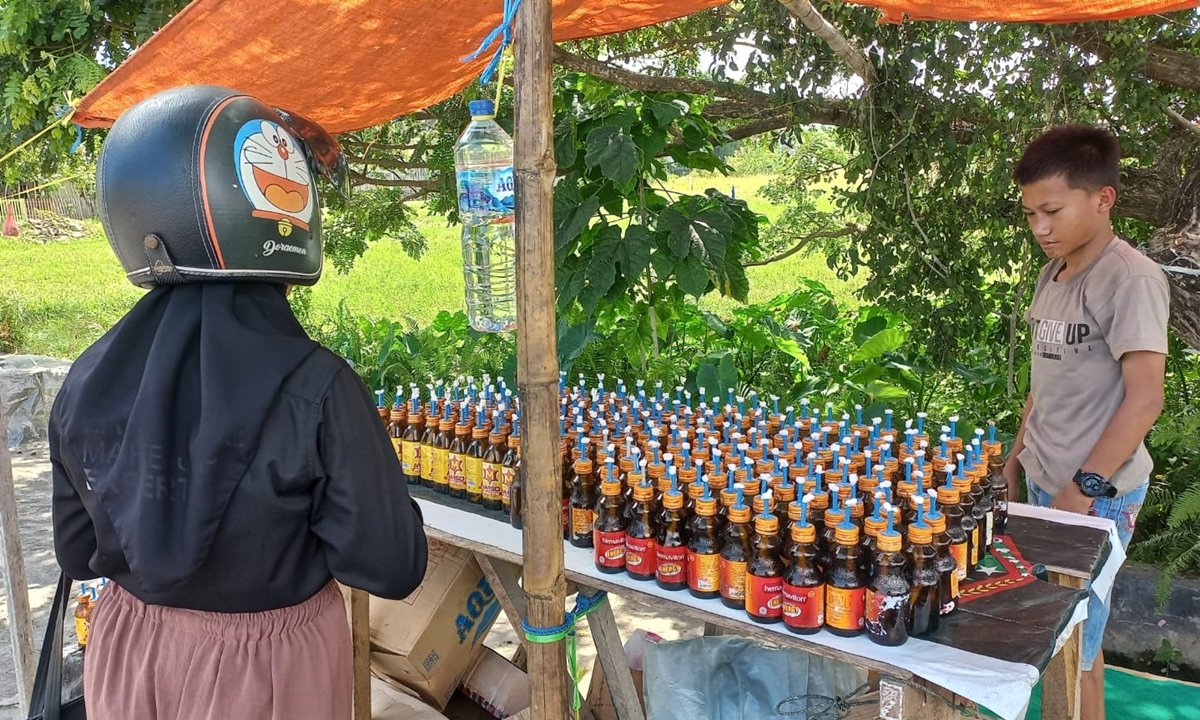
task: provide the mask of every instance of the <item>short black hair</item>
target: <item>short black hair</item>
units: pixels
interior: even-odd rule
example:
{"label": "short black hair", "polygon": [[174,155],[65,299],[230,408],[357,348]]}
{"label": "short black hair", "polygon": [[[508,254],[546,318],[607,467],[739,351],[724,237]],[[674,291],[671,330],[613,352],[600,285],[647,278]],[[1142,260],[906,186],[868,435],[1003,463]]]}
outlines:
{"label": "short black hair", "polygon": [[1119,142],[1111,132],[1102,128],[1083,125],[1065,125],[1051,129],[1037,138],[1026,148],[1013,173],[1013,178],[1020,187],[1052,176],[1062,176],[1071,188],[1094,190],[1107,186],[1119,189],[1120,175],[1119,163],[1121,152]]}

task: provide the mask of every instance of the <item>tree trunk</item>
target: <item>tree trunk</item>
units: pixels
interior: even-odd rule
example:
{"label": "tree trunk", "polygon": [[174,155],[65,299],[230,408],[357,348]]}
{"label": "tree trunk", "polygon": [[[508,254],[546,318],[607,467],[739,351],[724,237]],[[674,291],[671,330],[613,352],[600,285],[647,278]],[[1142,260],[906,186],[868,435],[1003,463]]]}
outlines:
{"label": "tree trunk", "polygon": [[1154,232],[1149,241],[1148,255],[1164,266],[1171,286],[1171,326],[1185,343],[1200,350],[1200,149],[1195,142],[1185,148],[1190,162],[1166,209],[1167,221]]}

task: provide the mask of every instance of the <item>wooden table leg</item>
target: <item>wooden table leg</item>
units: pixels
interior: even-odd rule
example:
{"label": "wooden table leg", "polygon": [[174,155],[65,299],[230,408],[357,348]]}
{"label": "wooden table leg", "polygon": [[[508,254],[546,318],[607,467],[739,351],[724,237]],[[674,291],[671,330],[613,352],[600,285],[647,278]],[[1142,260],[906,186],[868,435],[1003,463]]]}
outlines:
{"label": "wooden table leg", "polygon": [[369,594],[364,590],[351,589],[351,629],[353,653],[353,706],[354,720],[371,720],[370,634],[369,615]]}
{"label": "wooden table leg", "polygon": [[475,558],[492,588],[508,620],[519,640],[523,658],[528,656],[527,640],[524,635],[521,623],[526,614],[525,598],[519,583],[519,567],[514,565],[490,558],[480,553],[474,553]]}
{"label": "wooden table leg", "polygon": [[618,627],[610,603],[606,601],[586,616],[601,667],[617,713],[619,720],[645,720],[644,710],[640,703],[624,650]]}
{"label": "wooden table leg", "polygon": [[[1042,679],[1042,701],[1041,717],[1045,720],[1079,720],[1081,711],[1081,670],[1082,648],[1082,623],[1075,627],[1061,650],[1052,659]],[[1085,579],[1055,573],[1051,573],[1051,581],[1063,586],[1079,589],[1086,587]]]}
{"label": "wooden table leg", "polygon": [[[899,683],[886,679],[881,679],[879,686],[879,695],[878,718],[882,720],[957,720],[961,714],[945,698],[953,700],[953,695],[915,678],[912,685]],[[924,689],[913,685],[926,685]]]}

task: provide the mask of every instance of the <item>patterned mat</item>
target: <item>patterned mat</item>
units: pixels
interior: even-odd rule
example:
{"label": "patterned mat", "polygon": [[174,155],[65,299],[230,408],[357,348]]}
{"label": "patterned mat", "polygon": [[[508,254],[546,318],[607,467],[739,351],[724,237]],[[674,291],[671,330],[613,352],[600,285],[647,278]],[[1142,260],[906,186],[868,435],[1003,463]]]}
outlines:
{"label": "patterned mat", "polygon": [[962,585],[960,602],[964,603],[1027,584],[1037,580],[1030,565],[1020,553],[1011,537],[1004,535],[998,535],[994,538],[992,550],[968,576],[967,581]]}

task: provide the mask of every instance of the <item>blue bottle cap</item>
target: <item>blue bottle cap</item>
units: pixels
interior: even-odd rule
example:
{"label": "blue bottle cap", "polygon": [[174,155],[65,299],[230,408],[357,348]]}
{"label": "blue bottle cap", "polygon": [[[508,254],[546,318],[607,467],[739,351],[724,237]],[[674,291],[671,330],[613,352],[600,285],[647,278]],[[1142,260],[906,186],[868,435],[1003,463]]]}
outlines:
{"label": "blue bottle cap", "polygon": [[469,102],[469,112],[473,117],[494,115],[494,101],[486,99],[473,100]]}

